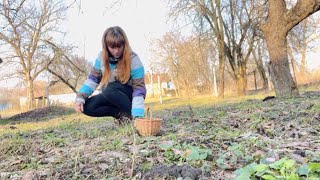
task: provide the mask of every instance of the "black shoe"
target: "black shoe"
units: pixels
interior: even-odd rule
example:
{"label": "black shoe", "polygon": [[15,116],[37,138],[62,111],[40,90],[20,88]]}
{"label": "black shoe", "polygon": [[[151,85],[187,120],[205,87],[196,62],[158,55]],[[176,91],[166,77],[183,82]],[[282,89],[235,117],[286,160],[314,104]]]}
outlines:
{"label": "black shoe", "polygon": [[121,112],[119,112],[114,118],[115,123],[119,126],[126,125],[124,124],[129,124],[131,123],[133,118],[132,117],[132,116],[127,113]]}

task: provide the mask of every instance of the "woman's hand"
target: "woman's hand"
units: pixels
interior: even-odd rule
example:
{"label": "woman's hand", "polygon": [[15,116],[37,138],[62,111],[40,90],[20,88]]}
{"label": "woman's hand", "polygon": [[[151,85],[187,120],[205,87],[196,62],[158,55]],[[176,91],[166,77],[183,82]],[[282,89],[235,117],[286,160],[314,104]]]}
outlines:
{"label": "woman's hand", "polygon": [[79,102],[75,102],[74,107],[75,111],[79,113],[82,113],[83,111],[83,103]]}

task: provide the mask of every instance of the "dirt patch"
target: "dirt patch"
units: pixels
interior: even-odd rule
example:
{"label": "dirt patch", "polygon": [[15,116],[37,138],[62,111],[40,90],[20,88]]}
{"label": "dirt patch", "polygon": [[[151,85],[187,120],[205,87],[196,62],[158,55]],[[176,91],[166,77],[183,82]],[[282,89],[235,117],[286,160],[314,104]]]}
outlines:
{"label": "dirt patch", "polygon": [[71,108],[56,106],[51,106],[49,107],[41,108],[17,114],[9,118],[8,119],[8,120],[19,121],[23,120],[24,121],[35,121],[48,119],[58,117],[65,115],[69,115],[75,112],[74,111],[72,108]]}
{"label": "dirt patch", "polygon": [[143,179],[149,180],[158,179],[177,178],[188,178],[194,180],[199,178],[201,174],[201,170],[190,167],[192,166],[186,165],[180,166],[174,165],[170,166],[160,165],[161,166],[156,166],[154,167],[146,173],[143,177]]}

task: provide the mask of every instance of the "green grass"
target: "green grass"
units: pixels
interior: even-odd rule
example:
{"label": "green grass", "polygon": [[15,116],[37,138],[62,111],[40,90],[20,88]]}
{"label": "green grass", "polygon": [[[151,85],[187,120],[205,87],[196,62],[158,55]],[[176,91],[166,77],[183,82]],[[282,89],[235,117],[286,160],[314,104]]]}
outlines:
{"label": "green grass", "polygon": [[[105,177],[118,177],[118,179],[128,179],[129,175],[127,173],[132,164],[132,159],[136,157],[134,173],[138,174],[152,168],[156,165],[180,165],[186,163],[196,168],[209,168],[207,172],[218,172],[229,173],[225,169],[232,173],[231,169],[237,169],[253,162],[257,162],[266,156],[267,150],[281,150],[283,145],[292,143],[291,132],[309,133],[308,140],[318,144],[316,131],[308,131],[308,127],[317,130],[319,127],[317,118],[320,111],[319,100],[315,98],[295,98],[262,102],[261,99],[273,93],[260,93],[239,98],[235,97],[229,97],[225,99],[218,99],[212,96],[181,97],[164,98],[162,105],[157,98],[146,100],[146,108],[150,108],[154,116],[165,119],[161,136],[145,137],[137,136],[130,125],[119,127],[114,124],[111,117],[95,118],[75,113],[47,120],[34,122],[26,122],[22,120],[16,124],[10,124],[0,125],[0,158],[9,163],[13,161],[9,156],[22,156],[24,161],[12,168],[14,171],[30,169],[34,170],[47,169],[53,166],[62,168],[62,170],[52,169],[56,174],[63,172],[62,179],[84,179],[90,177],[79,171],[91,168],[92,177],[98,179]],[[316,152],[310,150],[310,156],[306,151],[305,160],[319,157]],[[49,155],[54,158],[47,164],[38,163],[46,156],[42,155]],[[11,172],[9,168],[0,162],[0,166]],[[287,151],[277,155],[283,156],[291,153]],[[102,165],[108,168],[102,171],[98,167]],[[38,154],[40,150],[49,154]],[[296,139],[298,144],[304,139]],[[299,113],[310,113],[307,115],[299,115]],[[173,142],[173,146],[165,148]],[[289,122],[286,118],[292,118]]]}
{"label": "green grass", "polygon": [[270,96],[274,95],[274,92],[260,92],[260,93],[252,95],[243,96],[243,97],[230,96],[230,95],[225,97],[224,99],[220,99],[212,95],[195,96],[185,97],[164,97],[162,100],[162,104],[160,104],[160,99],[158,98],[147,98],[145,107],[148,108],[148,107],[152,110],[158,110],[174,108],[183,106],[187,106],[191,105],[193,107],[199,107],[217,105],[217,104],[222,105],[227,105],[231,103],[243,102],[249,99],[262,99],[266,97],[266,96]]}
{"label": "green grass", "polygon": [[[23,122],[23,120],[18,124],[10,125],[11,122],[9,120],[5,120],[7,121],[5,125],[0,125],[0,136],[4,134],[11,133],[25,132],[51,128],[57,127],[62,125],[63,126],[69,126],[66,124],[79,121],[83,122],[87,122],[94,121],[96,118],[89,117],[81,114],[71,114],[73,115],[69,115],[62,117],[54,118],[49,120],[33,122]],[[10,127],[14,127],[15,128],[10,128]]]}
{"label": "green grass", "polygon": [[51,133],[44,133],[42,138],[42,142],[45,146],[56,147],[62,147],[66,145],[66,140],[65,138],[61,138],[56,135],[57,134]]}
{"label": "green grass", "polygon": [[13,122],[7,119],[0,119],[0,125],[5,125],[10,123]]}

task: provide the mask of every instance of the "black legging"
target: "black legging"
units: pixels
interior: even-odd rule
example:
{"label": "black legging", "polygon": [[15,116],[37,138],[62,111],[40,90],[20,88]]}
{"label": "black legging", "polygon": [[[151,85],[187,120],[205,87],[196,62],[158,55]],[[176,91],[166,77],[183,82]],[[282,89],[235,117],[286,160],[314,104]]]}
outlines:
{"label": "black legging", "polygon": [[117,116],[120,112],[122,113],[126,113],[131,116],[132,100],[132,86],[126,84],[122,84],[118,82],[110,82],[112,83],[108,83],[107,87],[104,88],[100,94],[93,96],[90,97],[85,101],[83,113],[89,116],[98,117],[110,116],[117,117]]}

